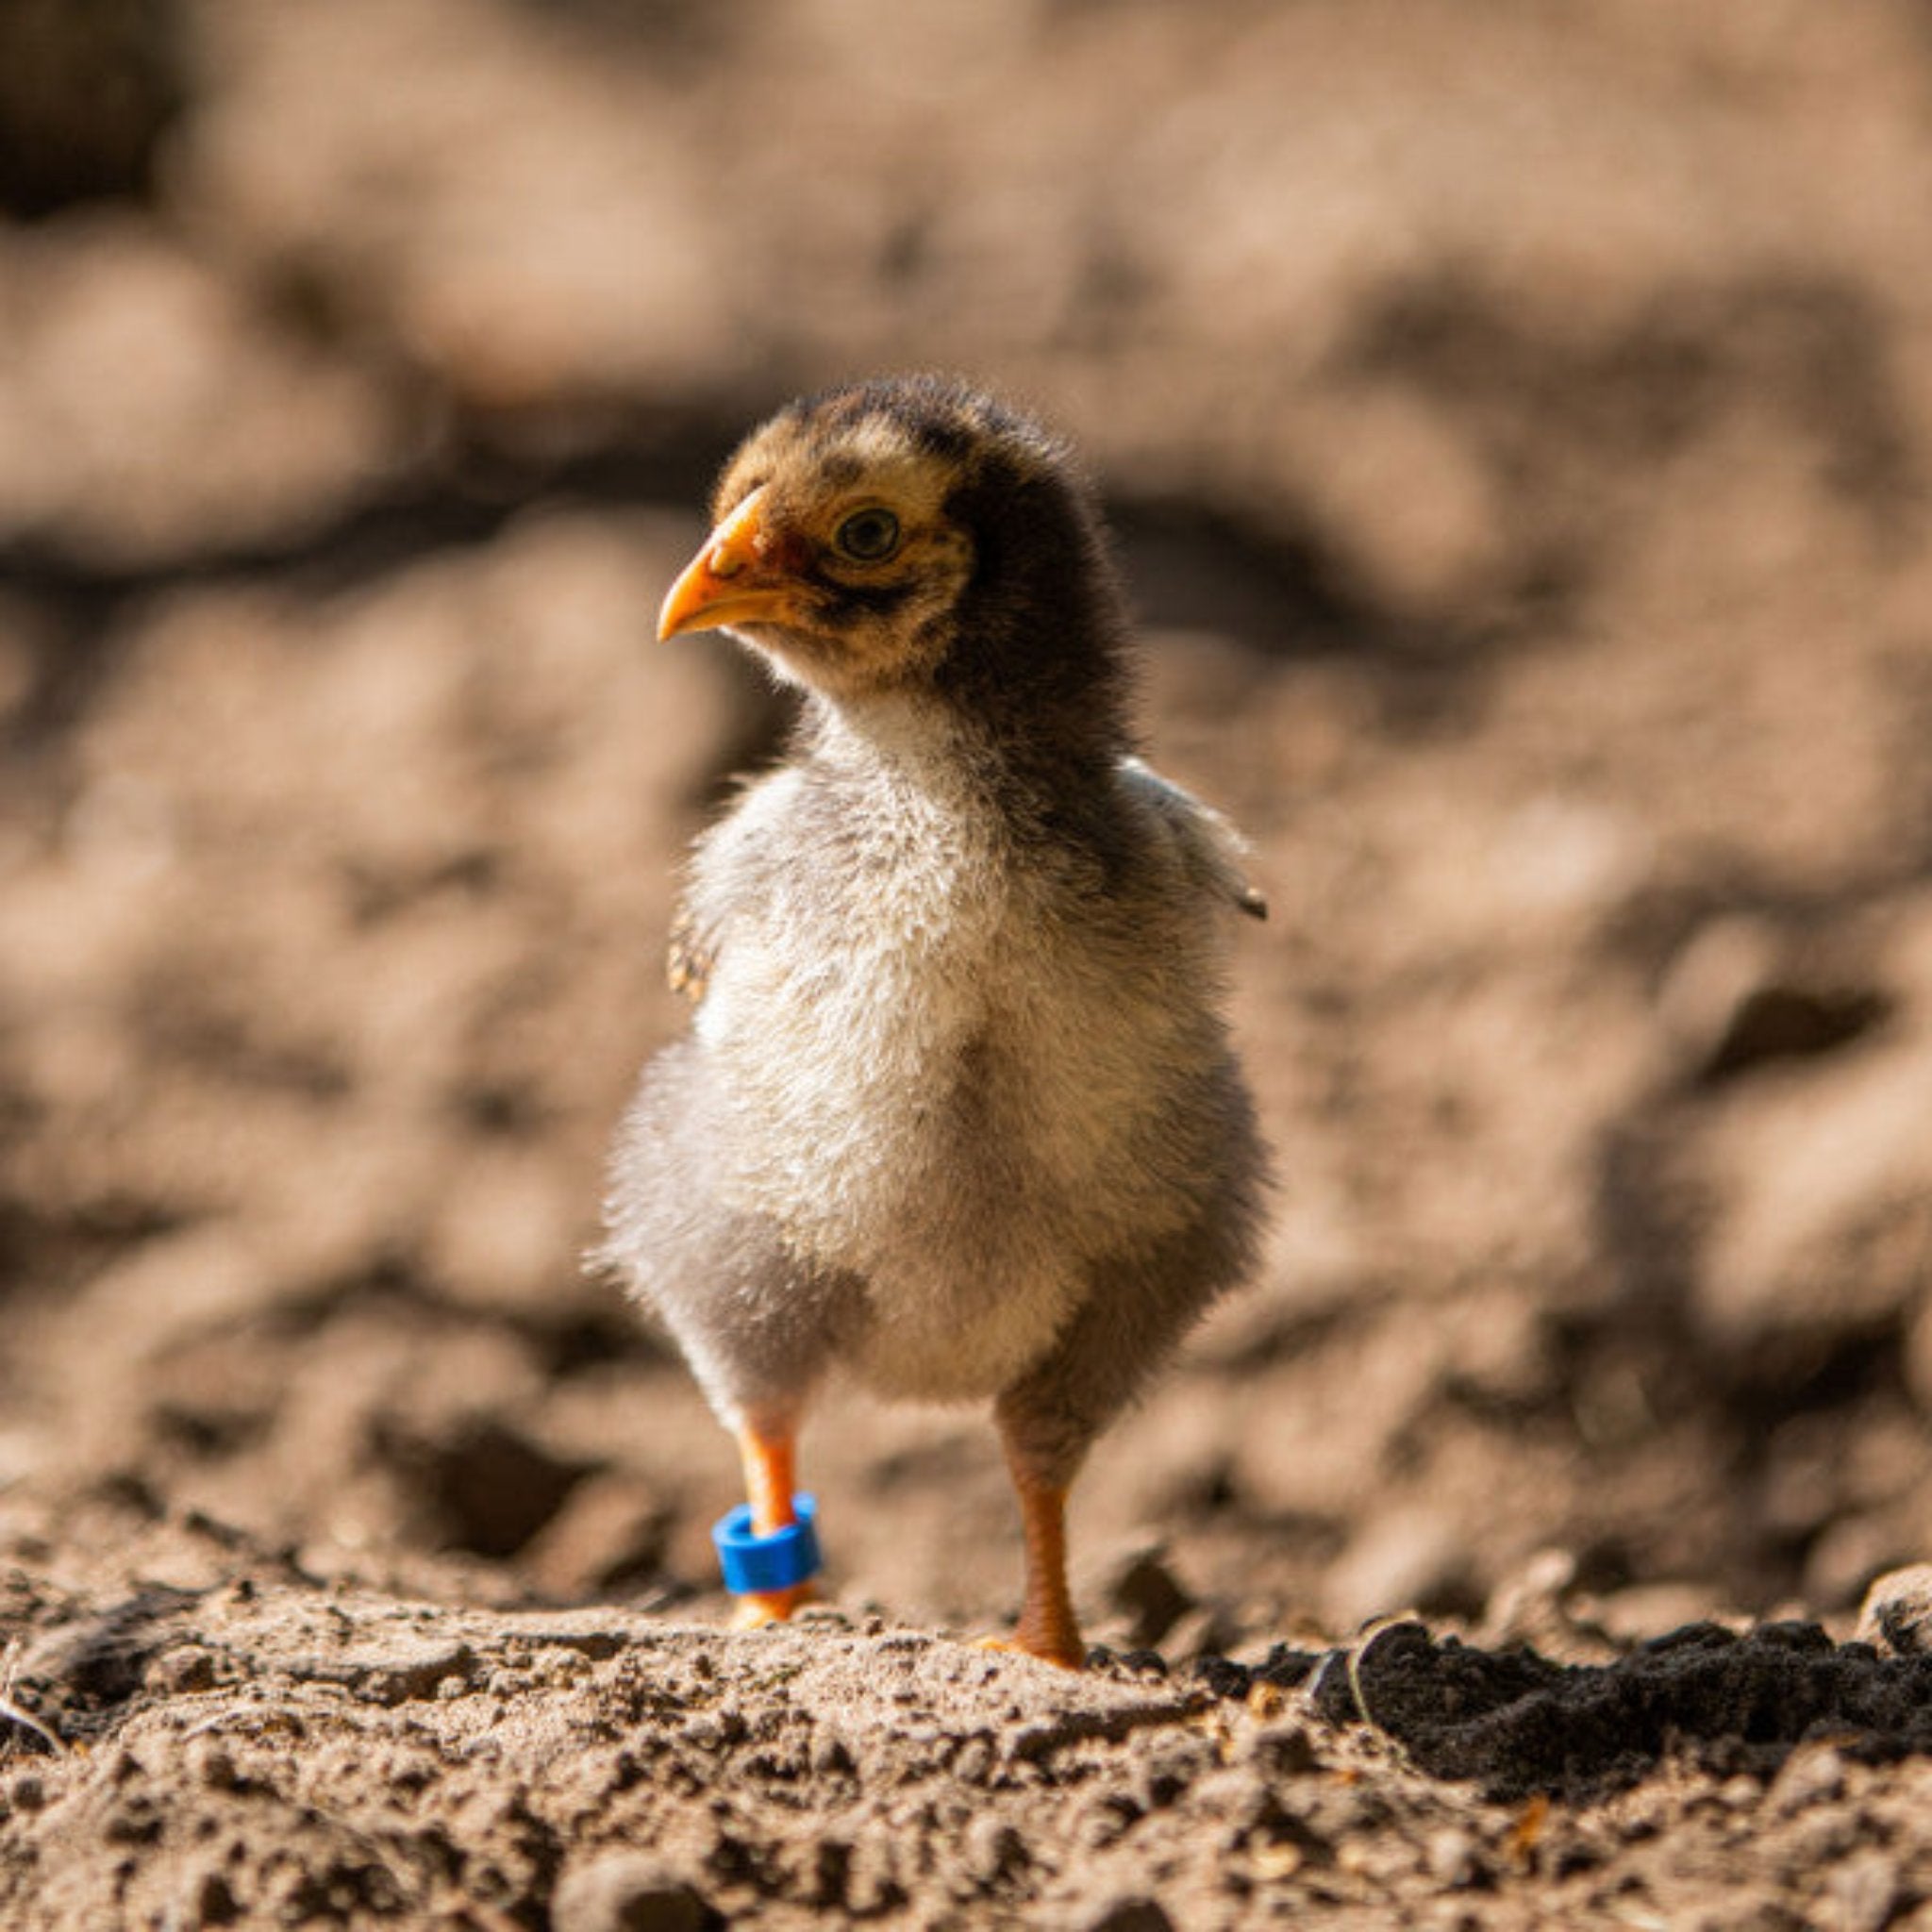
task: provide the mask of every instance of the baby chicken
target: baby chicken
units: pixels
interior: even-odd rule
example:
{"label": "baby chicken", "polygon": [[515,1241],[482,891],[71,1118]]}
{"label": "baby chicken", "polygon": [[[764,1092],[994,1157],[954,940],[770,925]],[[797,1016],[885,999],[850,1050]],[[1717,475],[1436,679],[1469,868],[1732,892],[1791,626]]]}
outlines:
{"label": "baby chicken", "polygon": [[753,784],[696,848],[672,948],[672,977],[698,1005],[692,1033],[654,1058],[622,1128],[609,1172],[608,1257],[670,1329],[742,1455],[750,1501],[739,1542],[791,1551],[776,1568],[738,1573],[750,1622],[790,1615],[817,1557],[793,1496],[793,1440],[824,1375],[836,1367],[889,1397],[991,1402],[1024,1519],[1026,1588],[1014,1647],[1067,1666],[1085,1657],[1066,1578],[1064,1497],[1087,1450],[1211,1301],[1243,1277],[1256,1250],[1265,1164],[1251,1104],[1218,1010],[1229,912],[1264,909],[1238,870],[1241,842],[1226,823],[1134,756],[1125,617],[1091,490],[1061,445],[1024,417],[961,384],[921,376],[852,385],[788,407],[742,443],[717,486],[712,534],[667,595],[659,636],[724,627],[805,694],[791,759]]}

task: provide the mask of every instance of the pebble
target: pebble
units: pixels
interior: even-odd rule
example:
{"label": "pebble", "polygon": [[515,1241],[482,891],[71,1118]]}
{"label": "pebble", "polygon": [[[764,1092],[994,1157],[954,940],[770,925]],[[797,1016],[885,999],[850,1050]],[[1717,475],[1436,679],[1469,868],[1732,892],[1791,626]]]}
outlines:
{"label": "pebble", "polygon": [[1833,1801],[1843,1795],[1846,1782],[1846,1763],[1839,1751],[1830,1745],[1804,1747],[1793,1753],[1779,1772],[1772,1789],[1771,1799],[1774,1811],[1786,1817],[1815,1804]]}
{"label": "pebble", "polygon": [[1573,1552],[1559,1548],[1544,1548],[1502,1579],[1492,1591],[1484,1613],[1480,1633],[1486,1641],[1498,1642],[1527,1641],[1563,1623],[1562,1598],[1578,1581],[1578,1562]]}
{"label": "pebble", "polygon": [[1916,1564],[1886,1573],[1872,1583],[1865,1595],[1856,1634],[1857,1640],[1897,1656],[1921,1655],[1932,1650],[1932,1564]]}
{"label": "pebble", "polygon": [[551,1921],[555,1932],[700,1932],[708,1918],[705,1902],[689,1884],[641,1854],[619,1853],[595,1857],[565,1871],[553,1899]]}

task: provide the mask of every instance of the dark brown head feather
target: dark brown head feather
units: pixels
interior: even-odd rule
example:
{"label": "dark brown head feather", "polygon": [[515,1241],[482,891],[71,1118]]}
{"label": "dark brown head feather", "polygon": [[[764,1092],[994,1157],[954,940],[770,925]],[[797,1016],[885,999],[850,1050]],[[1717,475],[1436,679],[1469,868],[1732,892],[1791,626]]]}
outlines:
{"label": "dark brown head feather", "polygon": [[[862,488],[871,452],[885,444],[923,455],[945,473],[942,518],[966,535],[973,558],[970,575],[956,600],[920,632],[939,635],[907,654],[933,692],[967,715],[1008,753],[1023,759],[1029,751],[1086,769],[1128,748],[1129,662],[1124,605],[1103,531],[1096,492],[1064,443],[1028,417],[956,378],[915,375],[848,384],[791,404],[749,438],[724,475],[716,507],[722,516],[754,488],[768,487],[782,503],[807,492]],[[905,581],[853,584],[822,582],[830,621],[888,620],[913,593]]]}

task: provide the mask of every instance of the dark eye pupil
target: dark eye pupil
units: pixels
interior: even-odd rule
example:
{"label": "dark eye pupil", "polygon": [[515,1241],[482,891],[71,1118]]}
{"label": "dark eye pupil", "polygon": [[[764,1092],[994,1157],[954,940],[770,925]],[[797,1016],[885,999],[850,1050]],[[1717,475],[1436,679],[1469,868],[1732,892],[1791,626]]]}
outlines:
{"label": "dark eye pupil", "polygon": [[896,544],[899,531],[898,520],[890,512],[882,509],[869,509],[856,513],[840,526],[836,540],[841,550],[848,556],[859,560],[876,560],[890,554]]}

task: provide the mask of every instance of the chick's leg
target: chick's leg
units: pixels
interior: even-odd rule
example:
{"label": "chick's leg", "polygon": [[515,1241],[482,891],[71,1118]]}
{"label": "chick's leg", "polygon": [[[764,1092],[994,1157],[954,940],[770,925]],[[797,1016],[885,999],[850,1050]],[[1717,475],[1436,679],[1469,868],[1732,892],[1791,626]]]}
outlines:
{"label": "chick's leg", "polygon": [[[737,1434],[755,1535],[765,1536],[794,1524],[795,1439],[792,1425],[747,1420],[740,1424]],[[739,1628],[755,1628],[789,1619],[801,1605],[816,1598],[815,1587],[808,1581],[776,1591],[746,1593],[740,1598],[734,1620]]]}
{"label": "chick's leg", "polygon": [[1067,1668],[1081,1668],[1086,1655],[1069,1589],[1066,1568],[1065,1506],[1069,1483],[1042,1468],[1023,1445],[1005,1416],[1001,1416],[1002,1439],[1021,1510],[1024,1550],[1024,1593],[1022,1613],[1009,1647]]}

